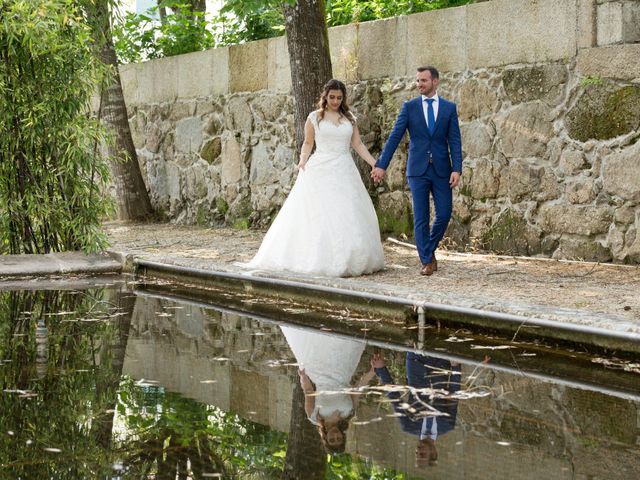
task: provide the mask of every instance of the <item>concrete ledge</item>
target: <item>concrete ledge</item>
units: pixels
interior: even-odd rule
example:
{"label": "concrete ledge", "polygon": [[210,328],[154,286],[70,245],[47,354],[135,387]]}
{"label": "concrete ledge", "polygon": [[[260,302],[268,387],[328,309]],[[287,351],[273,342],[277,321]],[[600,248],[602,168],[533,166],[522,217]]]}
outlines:
{"label": "concrete ledge", "polygon": [[268,40],[259,40],[240,45],[229,46],[229,79],[230,93],[262,90],[268,88]]}
{"label": "concrete ledge", "polygon": [[116,260],[109,255],[93,254],[87,255],[82,252],[64,252],[49,254],[29,254],[0,256],[0,277],[24,277],[65,274],[90,274],[121,273],[123,268],[122,262]]}
{"label": "concrete ledge", "polygon": [[464,327],[476,332],[485,334],[495,332],[509,340],[559,342],[602,350],[640,354],[640,333],[620,331],[569,323],[563,323],[543,318],[535,318],[463,307],[459,307],[343,289],[294,281],[260,277],[251,275],[193,268],[135,259],[134,264],[136,274],[155,278],[168,279],[224,289],[231,293],[251,294],[255,298],[285,299],[299,305],[339,309],[345,309],[363,315],[385,316],[391,322],[418,322],[418,325],[432,324],[447,328],[457,328]]}
{"label": "concrete ledge", "polygon": [[580,50],[578,54],[576,67],[578,73],[584,76],[588,75],[623,80],[640,80],[640,44],[627,44],[592,48]]}
{"label": "concrete ledge", "polygon": [[467,67],[471,69],[519,63],[546,63],[575,57],[577,48],[576,27],[576,2],[559,2],[555,0],[540,0],[535,2],[527,0],[494,0],[468,5],[467,10]]}
{"label": "concrete ledge", "polygon": [[268,89],[273,91],[282,92],[289,92],[291,89],[291,75],[287,42],[286,37],[282,36],[280,37],[272,38],[268,40]]}

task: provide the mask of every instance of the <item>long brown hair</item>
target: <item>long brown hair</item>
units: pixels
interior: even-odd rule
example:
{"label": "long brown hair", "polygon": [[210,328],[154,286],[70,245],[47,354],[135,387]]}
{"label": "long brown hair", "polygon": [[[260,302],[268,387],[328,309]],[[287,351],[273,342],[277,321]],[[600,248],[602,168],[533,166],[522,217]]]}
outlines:
{"label": "long brown hair", "polygon": [[318,118],[318,122],[323,119],[327,106],[327,97],[330,90],[339,90],[343,93],[343,98],[338,110],[338,113],[343,116],[353,124],[355,123],[355,117],[351,112],[348,105],[346,87],[344,83],[335,79],[331,79],[324,85],[323,90],[317,105],[319,110]]}
{"label": "long brown hair", "polygon": [[354,416],[353,412],[351,415],[345,418],[341,418],[336,425],[342,435],[342,439],[341,443],[334,445],[329,444],[327,440],[327,429],[324,419],[319,419],[317,429],[321,439],[322,444],[326,452],[330,454],[336,454],[343,453],[346,448],[346,442],[347,430],[349,427],[349,421]]}

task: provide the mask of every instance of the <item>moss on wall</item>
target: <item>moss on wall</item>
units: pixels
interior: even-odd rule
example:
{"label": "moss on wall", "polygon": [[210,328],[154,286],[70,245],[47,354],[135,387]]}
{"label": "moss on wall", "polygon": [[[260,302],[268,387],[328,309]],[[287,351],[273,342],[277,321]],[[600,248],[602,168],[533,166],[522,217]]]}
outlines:
{"label": "moss on wall", "polygon": [[484,247],[494,252],[515,255],[528,255],[532,252],[529,243],[530,232],[526,220],[517,212],[509,208],[500,214],[500,215],[483,236],[482,241]]}
{"label": "moss on wall", "polygon": [[605,80],[600,83],[596,82],[587,82],[580,86],[583,90],[576,103],[567,114],[566,123],[569,134],[572,138],[582,141],[586,141],[590,139],[605,140],[619,136],[640,128],[640,86],[631,85],[619,87],[611,81]]}

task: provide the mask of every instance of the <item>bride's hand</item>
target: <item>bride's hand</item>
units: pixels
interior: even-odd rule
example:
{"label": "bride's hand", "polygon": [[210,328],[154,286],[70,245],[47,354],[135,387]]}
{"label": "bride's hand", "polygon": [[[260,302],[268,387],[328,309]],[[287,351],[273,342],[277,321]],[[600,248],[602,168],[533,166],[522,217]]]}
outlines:
{"label": "bride's hand", "polygon": [[302,161],[298,163],[296,167],[298,170],[303,171],[305,170],[306,164],[308,162],[302,162]]}

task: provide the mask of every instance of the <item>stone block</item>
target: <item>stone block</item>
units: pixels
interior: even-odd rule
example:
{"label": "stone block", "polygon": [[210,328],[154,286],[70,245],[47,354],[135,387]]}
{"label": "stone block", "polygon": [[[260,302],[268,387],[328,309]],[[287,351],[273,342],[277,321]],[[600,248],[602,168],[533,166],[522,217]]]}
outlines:
{"label": "stone block", "polygon": [[206,51],[194,52],[176,56],[178,62],[177,77],[179,98],[190,98],[207,96],[213,94],[213,80],[214,74],[212,49]]}
{"label": "stone block", "polygon": [[583,87],[584,90],[566,116],[565,121],[569,135],[573,138],[584,142],[590,139],[607,140],[637,130],[640,126],[640,86],[631,85],[619,87],[617,83],[610,81],[601,81],[594,84],[588,84]]}
{"label": "stone block", "polygon": [[470,123],[461,125],[461,131],[463,152],[469,156],[475,158],[486,156],[490,153],[492,145],[492,139],[490,130],[485,124],[479,121],[475,121]]}
{"label": "stone block", "polygon": [[524,217],[524,214],[514,209],[507,209],[500,213],[482,239],[485,246],[494,252],[512,255],[529,255],[540,250],[540,232],[535,228],[528,225]]}
{"label": "stone block", "polygon": [[597,45],[601,46],[619,43],[630,43],[640,41],[640,2],[633,0],[622,1],[602,3],[597,6]]}
{"label": "stone block", "polygon": [[543,231],[562,234],[575,234],[587,236],[606,233],[609,229],[613,216],[611,207],[607,206],[577,205],[557,204],[549,203],[540,207],[538,218],[538,224],[542,227]]}
{"label": "stone block", "polygon": [[592,177],[581,177],[572,182],[567,183],[565,187],[565,194],[568,201],[573,204],[590,204],[596,197],[597,193]]}
{"label": "stone block", "polygon": [[225,135],[222,140],[222,146],[221,161],[222,165],[221,178],[222,185],[235,185],[242,179],[245,169],[242,159],[240,146],[236,139],[233,135]]}
{"label": "stone block", "polygon": [[625,200],[640,202],[640,141],[638,143],[619,152],[615,152],[604,159],[603,166],[603,185],[605,192],[619,197]]}
{"label": "stone block", "polygon": [[503,75],[503,84],[505,92],[513,104],[536,100],[540,100],[544,101],[550,105],[556,106],[562,97],[568,77],[567,67],[565,65],[551,64],[552,65],[517,67],[509,67],[504,70]]}
{"label": "stone block", "polygon": [[175,147],[177,152],[188,154],[198,154],[202,144],[202,123],[200,119],[195,117],[190,117],[181,120],[176,123],[175,134]]}
{"label": "stone block", "polygon": [[518,63],[546,63],[571,58],[575,55],[577,43],[576,34],[576,2],[559,2],[555,0],[494,0],[467,5],[467,66],[472,69]]}
{"label": "stone block", "polygon": [[329,30],[329,39],[331,59],[334,78],[340,79],[347,83],[352,83],[358,80],[358,59],[357,55],[358,49],[358,24],[351,24],[342,26],[334,27]]}
{"label": "stone block", "polygon": [[496,123],[502,151],[506,157],[530,157],[543,155],[547,147],[547,142],[551,139],[553,132],[553,114],[549,108],[540,102],[532,102],[518,105],[504,114]]}
{"label": "stone block", "polygon": [[543,167],[537,164],[538,162],[536,158],[529,159],[512,159],[507,167],[501,170],[500,187],[499,196],[508,196],[512,203],[516,203],[527,199],[540,191],[540,185],[545,172]]}
{"label": "stone block", "polygon": [[212,82],[212,94],[217,95],[222,95],[230,92],[230,47],[225,47],[223,48],[217,48],[209,51],[212,57],[212,66],[213,70],[211,73],[213,81]]}
{"label": "stone block", "polygon": [[[179,56],[168,57],[156,59],[149,62],[151,68],[152,80],[151,78],[152,88],[150,95],[151,99],[143,101],[143,103],[155,103],[174,102],[178,97],[179,92],[178,88]],[[141,90],[145,87],[144,86],[140,84]],[[144,95],[144,91],[140,91],[141,95]],[[147,68],[147,64],[145,64],[145,71]]]}
{"label": "stone block", "polygon": [[241,131],[249,134],[252,132],[254,124],[253,114],[248,102],[250,96],[244,95],[243,95],[229,97],[225,110],[224,115],[227,129]]}
{"label": "stone block", "polygon": [[626,80],[640,80],[640,63],[637,58],[640,58],[640,43],[635,44],[617,45],[580,50],[577,57],[576,72],[581,75]]}
{"label": "stone block", "polygon": [[420,66],[432,65],[444,72],[452,72],[464,70],[466,66],[468,26],[467,7],[456,7],[411,15],[407,17],[407,30],[406,69],[404,75],[410,76],[415,74],[416,68]]}
{"label": "stone block", "polygon": [[[124,65],[119,65],[119,71],[125,102],[128,106],[139,105],[140,103],[139,97],[140,87],[140,82],[143,74],[142,70],[144,64],[126,64]],[[100,97],[96,94],[96,98],[99,106]],[[95,111],[97,111],[97,107],[96,105]]]}
{"label": "stone block", "polygon": [[612,260],[612,255],[609,249],[605,247],[598,242],[589,238],[579,237],[575,238],[571,237],[561,237],[559,240],[559,245],[556,251],[553,253],[552,258],[560,260],[574,260],[598,262],[608,262]]}
{"label": "stone block", "polygon": [[262,40],[229,47],[229,74],[230,92],[258,91],[268,88],[268,40]]}
{"label": "stone block", "polygon": [[469,79],[463,83],[459,90],[459,101],[458,110],[460,121],[468,121],[487,116],[492,114],[497,108],[498,101],[495,89],[490,88],[483,80]]}
{"label": "stone block", "polygon": [[358,78],[362,80],[385,77],[394,77],[406,71],[407,31],[407,16],[402,16],[360,24],[358,31],[357,53],[358,69]]}
{"label": "stone block", "polygon": [[285,35],[280,37],[272,38],[268,40],[268,89],[272,91],[283,92],[289,92],[291,89],[291,73],[287,43]]}
{"label": "stone block", "polygon": [[500,173],[502,166],[497,162],[483,158],[476,161],[471,164],[467,165],[470,170],[470,179],[465,169],[466,182],[464,190],[474,199],[483,201],[488,198],[496,198],[500,184]]}
{"label": "stone block", "polygon": [[558,167],[560,171],[565,175],[575,175],[587,167],[587,166],[583,152],[570,147],[564,150],[561,154]]}
{"label": "stone block", "polygon": [[597,35],[595,17],[596,19],[596,0],[577,0],[577,46],[579,49],[584,48],[589,48],[595,46],[597,41]]}

